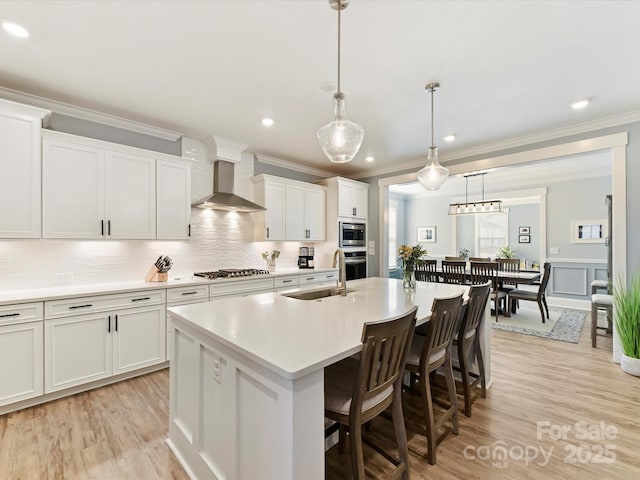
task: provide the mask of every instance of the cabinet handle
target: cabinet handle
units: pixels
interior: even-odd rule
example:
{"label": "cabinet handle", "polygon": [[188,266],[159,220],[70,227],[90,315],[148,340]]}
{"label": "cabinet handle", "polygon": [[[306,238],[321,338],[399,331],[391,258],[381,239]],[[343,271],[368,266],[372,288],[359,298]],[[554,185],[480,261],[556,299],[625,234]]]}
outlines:
{"label": "cabinet handle", "polygon": [[307,277],[306,280],[309,281],[313,280],[316,278],[314,277]]}
{"label": "cabinet handle", "polygon": [[283,280],[282,283],[290,283],[294,280],[290,279],[288,280]]}
{"label": "cabinet handle", "polygon": [[330,274],[325,277],[327,278],[335,278],[335,276],[331,274]]}
{"label": "cabinet handle", "polygon": [[268,226],[266,229],[266,238],[269,238],[270,237],[269,228]]}
{"label": "cabinet handle", "polygon": [[13,313],[9,314],[4,314],[0,315],[0,318],[15,317],[19,316],[21,314],[19,313]]}
{"label": "cabinet handle", "polygon": [[188,224],[188,237],[191,237],[191,224]]}
{"label": "cabinet handle", "polygon": [[111,236],[111,222],[109,219],[107,222],[107,235],[110,236]]}
{"label": "cabinet handle", "polygon": [[353,216],[356,216],[356,207],[353,207]]}
{"label": "cabinet handle", "polygon": [[101,220],[101,236],[104,236],[104,220]]}
{"label": "cabinet handle", "polygon": [[110,333],[111,331],[111,317],[109,314],[108,319],[108,327],[107,332]]}
{"label": "cabinet handle", "polygon": [[90,304],[83,304],[85,305],[80,305],[70,306],[69,309],[72,310],[82,308],[92,307],[94,305]]}
{"label": "cabinet handle", "polygon": [[130,300],[133,302],[148,300],[150,300],[150,297],[140,297],[142,298],[137,298]]}
{"label": "cabinet handle", "polygon": [[115,315],[115,331],[118,332],[118,315]]}
{"label": "cabinet handle", "polygon": [[184,296],[189,295],[193,295],[199,293],[196,291],[193,291],[189,292],[183,292],[182,295]]}

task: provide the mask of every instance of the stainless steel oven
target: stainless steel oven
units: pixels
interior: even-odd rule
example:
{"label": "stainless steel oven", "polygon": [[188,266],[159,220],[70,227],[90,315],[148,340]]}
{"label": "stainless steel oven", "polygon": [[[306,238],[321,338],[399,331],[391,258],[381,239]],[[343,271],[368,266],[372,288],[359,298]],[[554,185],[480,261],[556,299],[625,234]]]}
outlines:
{"label": "stainless steel oven", "polygon": [[346,280],[352,280],[362,278],[366,278],[367,273],[366,270],[366,264],[367,260],[366,255],[366,251],[349,251],[343,253],[345,254]]}
{"label": "stainless steel oven", "polygon": [[366,247],[366,225],[362,223],[339,222],[339,247]]}

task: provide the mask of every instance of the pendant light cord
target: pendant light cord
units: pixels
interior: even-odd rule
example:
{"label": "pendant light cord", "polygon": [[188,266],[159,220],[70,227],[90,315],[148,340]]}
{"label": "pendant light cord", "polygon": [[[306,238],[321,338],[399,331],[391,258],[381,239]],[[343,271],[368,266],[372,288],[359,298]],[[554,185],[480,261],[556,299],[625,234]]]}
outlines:
{"label": "pendant light cord", "polygon": [[431,88],[431,133],[432,141],[431,148],[435,147],[434,142],[434,92],[435,88]]}
{"label": "pendant light cord", "polygon": [[339,1],[338,10],[338,47],[337,51],[338,51],[337,74],[337,92],[339,93],[341,92],[340,87],[341,59],[341,15],[342,5]]}

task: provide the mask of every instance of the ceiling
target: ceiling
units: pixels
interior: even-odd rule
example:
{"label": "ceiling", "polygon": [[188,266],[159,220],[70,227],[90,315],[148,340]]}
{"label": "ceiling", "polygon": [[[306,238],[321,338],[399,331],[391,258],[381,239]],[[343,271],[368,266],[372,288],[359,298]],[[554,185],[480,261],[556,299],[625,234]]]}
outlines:
{"label": "ceiling", "polygon": [[[429,95],[423,91],[426,83],[439,80],[441,87],[435,94],[435,141],[443,156],[464,149],[640,110],[640,62],[634,61],[633,49],[640,44],[640,1],[481,1],[353,0],[342,16],[342,85],[350,118],[365,128],[364,144],[353,162],[341,165],[329,163],[317,144],[315,130],[332,119],[332,91],[322,87],[336,80],[337,14],[325,0],[137,1],[2,1],[1,17],[21,24],[31,32],[30,39],[17,39],[0,30],[0,86],[176,131],[198,140],[215,134],[249,144],[248,150],[349,176],[395,167],[399,170],[425,157],[430,142]],[[573,111],[569,105],[584,97],[592,100],[585,110]],[[266,115],[276,122],[267,129],[260,122]],[[442,137],[453,132],[458,138],[446,144]],[[376,157],[372,164],[365,161],[367,154]]]}

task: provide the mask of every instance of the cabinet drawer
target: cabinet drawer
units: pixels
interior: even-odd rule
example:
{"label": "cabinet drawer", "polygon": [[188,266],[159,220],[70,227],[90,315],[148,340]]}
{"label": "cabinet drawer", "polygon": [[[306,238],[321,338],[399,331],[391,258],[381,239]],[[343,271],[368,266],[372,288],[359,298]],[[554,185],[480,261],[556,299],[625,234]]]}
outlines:
{"label": "cabinet drawer", "polygon": [[0,325],[9,325],[23,323],[43,319],[43,302],[33,302],[35,303],[14,304],[10,305],[0,306]]}
{"label": "cabinet drawer", "polygon": [[338,271],[329,271],[327,272],[322,272],[311,274],[299,275],[299,284],[302,285],[308,284],[319,283],[332,282],[337,280],[338,276]]}
{"label": "cabinet drawer", "polygon": [[274,290],[278,290],[288,288],[296,288],[298,285],[298,275],[289,275],[291,276],[274,277]]}
{"label": "cabinet drawer", "polygon": [[223,296],[231,294],[249,292],[253,292],[262,290],[269,291],[273,291],[273,278],[260,278],[262,279],[242,280],[212,285],[210,287],[210,294],[211,298],[219,296]]}
{"label": "cabinet drawer", "polygon": [[209,300],[209,285],[201,285],[182,287],[167,289],[167,304],[172,305],[177,303],[184,304],[185,302],[192,303],[199,301],[203,302]]}
{"label": "cabinet drawer", "polygon": [[79,297],[75,298],[45,302],[45,317],[49,319],[97,312],[102,312],[119,309],[135,307],[165,303],[166,299],[165,289],[120,294]]}

